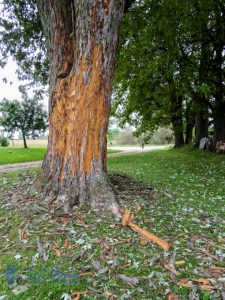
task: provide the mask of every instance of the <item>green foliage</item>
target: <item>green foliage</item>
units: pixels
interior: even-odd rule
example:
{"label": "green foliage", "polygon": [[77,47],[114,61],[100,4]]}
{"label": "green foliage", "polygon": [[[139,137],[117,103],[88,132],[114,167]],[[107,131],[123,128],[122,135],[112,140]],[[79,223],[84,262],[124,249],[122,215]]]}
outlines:
{"label": "green foliage", "polygon": [[170,144],[173,142],[174,138],[173,131],[169,128],[168,128],[161,127],[154,131],[153,135],[152,135],[150,140],[151,144],[157,145],[161,145]]}
{"label": "green foliage", "polygon": [[114,113],[120,120],[122,125],[128,123],[136,126],[138,135],[150,133],[159,126],[167,126],[173,122],[174,132],[183,132],[185,127],[190,124],[197,111],[203,108],[213,110],[219,100],[215,96],[223,90],[224,96],[224,87],[223,82],[224,74],[223,70],[225,38],[224,25],[224,4],[220,1],[209,0],[205,1],[177,1],[165,0],[161,1],[153,0],[137,1],[129,13],[125,15],[123,22],[121,43],[118,58],[116,75],[114,83],[115,98],[114,103]]}
{"label": "green foliage", "polygon": [[43,106],[40,102],[41,98],[41,95],[37,93],[32,97],[34,98],[29,98],[25,90],[22,94],[22,101],[15,100],[11,101],[5,99],[0,102],[0,111],[2,115],[0,119],[0,124],[4,129],[7,132],[12,135],[17,131],[20,131],[24,139],[30,137],[34,139],[38,137],[40,134],[44,133],[47,127],[47,113]]}
{"label": "green foliage", "polygon": [[3,147],[8,147],[10,143],[9,142],[7,138],[5,137],[0,137],[0,146]]}
{"label": "green foliage", "polygon": [[10,54],[15,59],[19,67],[18,72],[19,78],[23,80],[26,79],[36,83],[46,84],[48,79],[48,64],[46,47],[40,18],[38,13],[36,0],[3,0],[1,5],[0,30],[0,65],[3,66],[7,63],[7,60]]}

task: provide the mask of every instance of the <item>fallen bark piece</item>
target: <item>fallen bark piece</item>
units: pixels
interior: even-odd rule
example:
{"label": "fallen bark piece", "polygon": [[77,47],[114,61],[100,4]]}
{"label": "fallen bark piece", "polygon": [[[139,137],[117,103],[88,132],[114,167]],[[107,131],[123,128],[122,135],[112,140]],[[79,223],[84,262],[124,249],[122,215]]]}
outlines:
{"label": "fallen bark piece", "polygon": [[182,265],[186,263],[186,261],[184,260],[179,260],[174,263],[177,265]]}
{"label": "fallen bark piece", "polygon": [[177,295],[171,292],[168,294],[168,300],[180,300],[180,297]]}
{"label": "fallen bark piece", "polygon": [[211,283],[209,279],[205,278],[191,278],[191,280],[195,282],[202,283],[204,285],[211,285]]}
{"label": "fallen bark piece", "polygon": [[144,229],[140,228],[138,225],[134,224],[130,221],[131,215],[131,214],[130,210],[126,209],[124,215],[123,213],[122,221],[122,225],[124,226],[128,226],[138,233],[145,239],[148,241],[154,242],[155,243],[159,246],[167,252],[171,245],[167,242],[159,238],[153,234]]}
{"label": "fallen bark piece", "polygon": [[164,265],[165,269],[169,270],[170,272],[177,276],[182,274],[176,270],[173,266],[166,264]]}
{"label": "fallen bark piece", "polygon": [[182,286],[189,288],[193,288],[195,286],[192,284],[188,282],[192,279],[188,278],[182,278],[181,280],[177,282],[177,285]]}
{"label": "fallen bark piece", "polygon": [[211,253],[205,249],[199,249],[199,250],[211,258],[219,262],[221,262],[219,258],[219,257],[216,256]]}
{"label": "fallen bark piece", "polygon": [[128,222],[128,226],[132,228],[133,230],[137,232],[141,235],[147,240],[148,240],[157,244],[163,249],[167,252],[170,247],[170,244],[163,240],[159,238],[153,234],[144,229],[143,229],[136,225],[130,222],[129,224]]}
{"label": "fallen bark piece", "polygon": [[81,295],[85,295],[88,294],[88,291],[83,291],[81,292],[74,292],[72,295],[72,300],[80,300]]}
{"label": "fallen bark piece", "polygon": [[206,290],[206,291],[210,291],[216,288],[210,285],[200,285],[200,288]]}
{"label": "fallen bark piece", "polygon": [[217,271],[225,271],[225,267],[211,266],[209,266],[209,269]]}
{"label": "fallen bark piece", "polygon": [[148,242],[142,235],[140,241],[140,242],[142,246],[144,246],[148,244]]}
{"label": "fallen bark piece", "polygon": [[130,210],[128,209],[126,209],[122,217],[122,224],[123,226],[127,226],[128,221],[130,220],[131,214]]}

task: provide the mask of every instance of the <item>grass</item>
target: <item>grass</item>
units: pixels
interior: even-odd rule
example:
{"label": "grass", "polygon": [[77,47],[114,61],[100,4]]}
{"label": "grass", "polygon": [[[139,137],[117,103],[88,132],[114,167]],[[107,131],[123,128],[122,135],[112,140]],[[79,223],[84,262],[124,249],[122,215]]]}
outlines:
{"label": "grass", "polygon": [[[209,266],[224,266],[225,251],[223,242],[225,238],[224,224],[225,210],[225,190],[224,179],[225,157],[202,151],[173,150],[165,151],[161,150],[142,154],[108,158],[109,173],[124,173],[139,181],[147,183],[142,193],[133,193],[132,184],[128,189],[121,193],[121,206],[131,208],[134,214],[134,222],[149,230],[158,236],[169,241],[173,245],[168,253],[164,253],[160,248],[151,243],[143,247],[137,234],[124,227],[120,226],[120,219],[107,215],[94,213],[86,207],[79,209],[79,214],[84,221],[85,225],[76,217],[69,219],[58,211],[55,217],[48,214],[41,205],[35,211],[35,206],[32,201],[26,198],[26,190],[19,206],[15,205],[18,190],[25,190],[22,185],[30,181],[37,172],[32,170],[25,175],[20,172],[13,172],[5,174],[0,174],[0,198],[5,199],[0,202],[0,234],[3,238],[0,249],[0,274],[6,270],[11,263],[18,270],[20,276],[13,285],[8,285],[5,276],[0,276],[0,296],[7,295],[7,299],[60,299],[64,293],[88,290],[88,294],[80,299],[117,299],[138,299],[155,300],[168,299],[169,292],[179,296],[183,300],[189,299],[191,289],[177,284],[183,278],[209,278],[203,272],[210,273]],[[208,291],[196,284],[196,292],[201,300],[221,299],[220,287],[212,274],[210,279],[215,287],[214,291]],[[41,244],[48,242],[51,246],[44,249],[49,256],[47,262],[43,261],[42,254],[37,255],[36,237],[40,239]],[[184,261],[182,265],[175,267],[180,274],[175,276],[163,266],[171,260]],[[75,284],[66,284],[64,275],[69,272],[75,274],[80,274],[79,281]],[[118,278],[119,273],[139,280],[138,284],[130,285]],[[28,237],[23,242],[18,237],[18,229],[25,230],[27,222],[30,224]],[[52,280],[51,271],[55,268],[59,268],[61,276],[61,280]],[[15,292],[19,285],[28,289],[16,297]],[[94,274],[94,265],[101,264],[100,271]],[[214,259],[201,251],[206,250],[217,258]],[[142,210],[136,211],[136,204],[141,204]],[[150,200],[146,201],[145,195],[152,194]],[[154,194],[148,189],[149,185],[154,187]],[[123,242],[123,239],[132,239],[128,242]],[[21,259],[16,259],[16,255],[20,255]],[[111,242],[116,243],[109,247]],[[64,232],[59,229],[64,227]]]}
{"label": "grass", "polygon": [[[0,165],[6,164],[19,163],[25,162],[42,160],[43,159],[46,152],[46,147],[33,148],[29,148],[25,149],[26,148],[8,147],[0,147]],[[108,149],[107,153],[110,154],[110,153],[114,153],[121,152],[120,150],[116,150]]]}

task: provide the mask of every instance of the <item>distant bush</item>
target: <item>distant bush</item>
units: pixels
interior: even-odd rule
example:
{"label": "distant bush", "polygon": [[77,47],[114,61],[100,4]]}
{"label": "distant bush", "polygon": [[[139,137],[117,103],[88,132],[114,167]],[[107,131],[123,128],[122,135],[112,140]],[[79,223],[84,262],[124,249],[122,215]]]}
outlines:
{"label": "distant bush", "polygon": [[0,146],[3,147],[8,147],[10,143],[9,142],[7,138],[5,137],[0,137]]}
{"label": "distant bush", "polygon": [[163,145],[172,143],[174,138],[173,131],[169,128],[158,128],[153,134],[150,143],[152,144],[159,145]]}
{"label": "distant bush", "polygon": [[120,135],[118,137],[118,144],[121,145],[136,145],[138,144],[138,140],[137,139],[134,135],[131,129],[129,128],[120,133]]}

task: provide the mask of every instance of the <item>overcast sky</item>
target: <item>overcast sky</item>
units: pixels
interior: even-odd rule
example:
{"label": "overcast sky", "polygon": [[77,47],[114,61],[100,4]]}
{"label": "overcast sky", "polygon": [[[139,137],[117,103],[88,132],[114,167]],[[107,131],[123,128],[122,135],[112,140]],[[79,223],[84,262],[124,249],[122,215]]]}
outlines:
{"label": "overcast sky", "polygon": [[[20,85],[24,85],[26,82],[18,80],[16,72],[17,66],[16,62],[14,62],[12,58],[9,58],[8,62],[4,69],[3,70],[0,66],[0,101],[4,98],[11,100],[15,99],[19,100],[21,99],[21,95],[18,88]],[[47,107],[48,105],[48,99],[45,95],[43,104]],[[7,79],[7,83],[6,83],[2,80],[5,78]]]}
{"label": "overcast sky", "polygon": [[[13,99],[20,99],[20,94],[18,88],[19,85],[21,84],[17,78],[16,71],[16,63],[11,59],[9,59],[8,63],[4,69],[0,68],[0,100],[4,99],[2,98]],[[3,82],[3,78],[5,78],[7,79],[7,83],[5,83]],[[11,81],[11,85],[10,83]]]}

